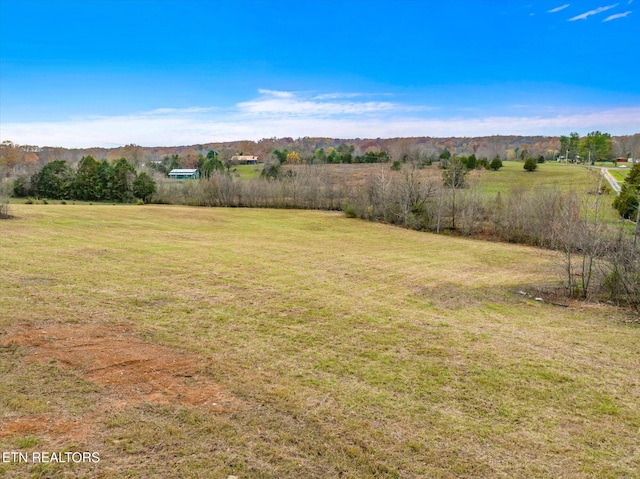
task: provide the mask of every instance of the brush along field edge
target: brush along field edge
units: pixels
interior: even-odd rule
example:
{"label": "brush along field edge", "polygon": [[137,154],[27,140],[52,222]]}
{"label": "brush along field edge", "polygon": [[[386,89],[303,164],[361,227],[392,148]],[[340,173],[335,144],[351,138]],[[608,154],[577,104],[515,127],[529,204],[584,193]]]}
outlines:
{"label": "brush along field edge", "polygon": [[[0,451],[69,450],[100,452],[99,464],[36,464],[0,463],[0,471],[9,477],[40,475],[72,477],[264,477],[638,477],[640,461],[637,439],[640,428],[640,328],[625,322],[625,312],[605,306],[576,303],[562,309],[512,293],[521,288],[557,285],[557,260],[553,253],[533,248],[438,236],[344,218],[340,213],[154,206],[14,205],[14,221],[0,223]],[[174,372],[152,361],[163,357],[175,362]],[[198,386],[208,394],[189,399]],[[121,374],[133,379],[122,383]]]}

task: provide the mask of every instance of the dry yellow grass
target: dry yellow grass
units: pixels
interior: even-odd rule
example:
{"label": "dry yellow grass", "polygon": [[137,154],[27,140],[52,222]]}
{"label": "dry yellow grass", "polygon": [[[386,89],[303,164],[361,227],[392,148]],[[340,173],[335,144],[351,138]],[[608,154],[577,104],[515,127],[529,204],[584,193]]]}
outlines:
{"label": "dry yellow grass", "polygon": [[[10,477],[261,477],[569,477],[638,477],[640,458],[637,441],[640,430],[640,330],[622,310],[596,305],[551,306],[512,293],[521,288],[555,283],[555,261],[549,252],[538,249],[431,235],[345,218],[338,213],[144,206],[11,205],[18,219],[0,223],[0,451],[99,450],[99,464],[64,465],[0,464],[0,473]],[[217,386],[228,402],[221,411],[183,403],[148,401],[103,408],[104,398],[118,395],[116,390],[93,380],[74,364],[66,367],[60,358],[32,361],[38,346],[6,341],[25,325],[38,328],[130,328],[140,341],[201,358],[192,376],[179,378],[189,386],[199,378]],[[74,422],[87,424],[86,429],[66,427]]]}

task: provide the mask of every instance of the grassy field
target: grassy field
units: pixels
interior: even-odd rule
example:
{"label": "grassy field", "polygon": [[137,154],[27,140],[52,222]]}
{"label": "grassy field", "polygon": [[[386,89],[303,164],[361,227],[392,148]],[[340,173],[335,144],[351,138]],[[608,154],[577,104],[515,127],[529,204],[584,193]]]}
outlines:
{"label": "grassy field", "polygon": [[[600,178],[599,170],[579,165],[561,164],[553,162],[540,164],[534,172],[528,172],[523,169],[523,162],[505,161],[499,171],[475,170],[469,173],[468,180],[473,185],[477,184],[483,193],[489,196],[494,196],[499,192],[504,194],[514,187],[532,188],[555,187],[563,191],[572,190],[583,192],[596,189]],[[377,176],[381,169],[385,169],[389,175],[399,175],[403,173],[390,171],[390,164],[328,164],[321,166],[322,171],[336,182],[346,182],[354,186],[364,184],[368,178]],[[431,179],[437,181],[442,181],[442,171],[436,164],[420,170],[421,177],[426,180]],[[293,166],[293,170],[305,168],[303,166]],[[403,168],[411,168],[406,164]]]}
{"label": "grassy field", "polygon": [[[155,206],[10,205],[17,218],[0,223],[0,451],[99,451],[100,463],[64,464],[0,463],[0,477],[178,478],[315,478],[640,477],[640,328],[625,311],[602,305],[571,304],[565,308],[530,299],[515,292],[557,284],[559,264],[551,253],[532,248],[439,236],[345,218],[339,213]],[[153,381],[157,394],[134,402],[136,383],[97,381],[94,355],[114,345],[136,351],[152,347],[158,358],[196,357],[196,369]],[[71,359],[60,330],[85,339],[86,367]],[[223,405],[181,400],[188,387],[209,391],[215,385]],[[131,358],[110,366],[116,374],[119,366],[142,367],[143,361]]]}
{"label": "grassy field", "polygon": [[483,192],[490,195],[494,195],[500,192],[504,194],[516,186],[527,188],[554,187],[564,191],[573,190],[580,192],[596,191],[600,177],[599,170],[586,167],[580,165],[562,164],[554,162],[539,164],[536,170],[532,172],[524,171],[522,162],[504,161],[501,169],[495,172],[491,171],[480,171],[478,177],[478,182]]}
{"label": "grassy field", "polygon": [[231,173],[237,177],[243,180],[253,179],[259,177],[263,169],[263,165],[262,164],[258,165],[239,165],[231,167]]}
{"label": "grassy field", "polygon": [[612,176],[621,183],[624,182],[629,173],[629,170],[618,170],[610,169],[609,171]]}

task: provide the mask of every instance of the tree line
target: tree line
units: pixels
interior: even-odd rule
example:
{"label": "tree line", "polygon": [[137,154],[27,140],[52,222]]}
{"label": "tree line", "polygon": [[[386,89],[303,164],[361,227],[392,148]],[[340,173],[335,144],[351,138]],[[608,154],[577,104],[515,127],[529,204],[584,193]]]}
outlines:
{"label": "tree line", "polygon": [[[344,143],[351,152],[351,162],[371,160],[367,152],[384,151],[392,161],[401,161],[406,154],[437,158],[439,153],[445,148],[453,154],[464,156],[474,154],[479,158],[493,158],[499,155],[504,160],[518,160],[522,151],[526,150],[530,156],[537,159],[542,155],[547,161],[565,155],[569,149],[569,161],[575,160],[577,155],[588,160],[589,148],[580,151],[580,139],[576,132],[571,134],[579,139],[570,146],[557,136],[520,136],[498,135],[483,137],[413,137],[409,138],[341,139],[317,137],[287,138],[264,138],[258,141],[233,141],[171,147],[143,147],[133,144],[115,148],[97,148],[74,149],[55,147],[42,147],[34,145],[17,145],[8,140],[0,142],[0,177],[30,174],[50,161],[63,159],[75,165],[82,157],[106,158],[110,161],[120,158],[125,158],[136,167],[149,162],[158,162],[177,154],[184,167],[194,168],[201,155],[207,156],[207,152],[213,150],[218,151],[220,162],[241,151],[248,155],[255,155],[266,160],[273,151],[286,149],[297,152],[304,162],[318,153],[317,159],[321,159],[323,150],[329,162],[349,162],[348,154],[342,157],[343,150],[332,154],[332,148],[336,150]],[[640,157],[640,133],[632,135],[611,137],[612,148],[611,157]]]}
{"label": "tree line", "polygon": [[111,162],[106,160],[98,161],[91,156],[85,156],[80,161],[76,170],[66,160],[56,160],[48,163],[38,171],[29,177],[25,176],[18,177],[13,183],[13,195],[17,197],[28,197],[63,200],[126,202],[131,202],[136,198],[147,203],[156,190],[156,182],[145,172],[138,173],[134,167],[124,158],[118,159]]}
{"label": "tree line", "polygon": [[[566,160],[572,162],[584,163],[588,162],[592,164],[601,161],[613,160],[613,142],[610,134],[598,131],[594,131],[581,138],[577,132],[573,132],[568,136],[562,135],[560,138],[560,155]],[[626,157],[631,156],[631,152],[621,152]]]}

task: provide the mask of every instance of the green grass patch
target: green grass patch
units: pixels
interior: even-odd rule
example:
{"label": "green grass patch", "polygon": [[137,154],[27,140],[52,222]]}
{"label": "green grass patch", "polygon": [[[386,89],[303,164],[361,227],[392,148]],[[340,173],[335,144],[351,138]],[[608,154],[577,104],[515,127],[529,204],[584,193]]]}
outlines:
{"label": "green grass patch", "polygon": [[482,171],[478,176],[478,183],[482,192],[494,196],[499,192],[503,195],[515,187],[521,187],[529,189],[546,188],[552,187],[564,191],[573,190],[579,192],[584,192],[596,189],[599,181],[599,171],[582,165],[565,164],[554,162],[539,164],[536,170],[531,173],[523,169],[524,162],[504,161],[501,169],[497,171]]}
{"label": "green grass patch", "polygon": [[247,180],[252,179],[259,178],[261,173],[263,169],[263,164],[257,165],[241,165],[233,166],[230,171],[233,175],[243,180]]}
{"label": "green grass patch", "polygon": [[[565,309],[527,299],[513,292],[531,285],[549,285],[557,282],[559,263],[555,254],[534,248],[433,235],[344,218],[341,214],[314,211],[193,208],[150,205],[143,208],[105,205],[12,205],[18,219],[0,224],[0,332],[24,323],[40,326],[70,322],[77,329],[89,324],[129,324],[146,340],[202,356],[202,371],[237,403],[221,413],[175,404],[144,403],[101,412],[83,446],[101,452],[99,465],[30,468],[12,465],[3,471],[21,477],[69,473],[82,477],[148,477],[185,478],[238,476],[244,478],[361,477],[637,477],[640,463],[637,441],[640,422],[638,367],[640,329],[626,322],[626,312],[605,306],[577,305]],[[37,365],[28,361],[28,348],[3,343],[0,334],[0,418],[38,416],[90,417],[101,394],[112,394],[56,364]],[[543,165],[533,174],[511,167],[484,177],[587,175],[582,168]],[[0,450],[32,445],[23,435],[0,437]],[[52,447],[55,437],[32,433],[38,448]]]}
{"label": "green grass patch", "polygon": [[629,174],[629,170],[622,170],[618,169],[618,170],[613,169],[609,169],[609,173],[618,181],[621,183],[624,182]]}

